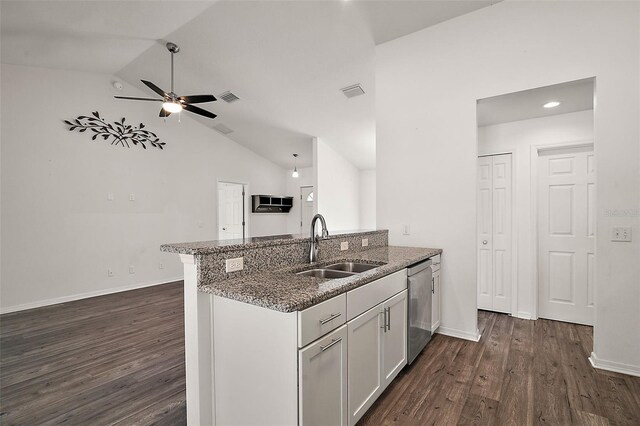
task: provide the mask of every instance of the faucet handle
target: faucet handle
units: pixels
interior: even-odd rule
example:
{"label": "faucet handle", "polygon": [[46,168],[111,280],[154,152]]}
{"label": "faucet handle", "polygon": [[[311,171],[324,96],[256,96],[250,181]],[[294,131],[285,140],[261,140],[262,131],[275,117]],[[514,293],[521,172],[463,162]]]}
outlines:
{"label": "faucet handle", "polygon": [[329,233],[327,229],[325,228],[323,228],[322,231],[322,237],[325,238],[329,236]]}

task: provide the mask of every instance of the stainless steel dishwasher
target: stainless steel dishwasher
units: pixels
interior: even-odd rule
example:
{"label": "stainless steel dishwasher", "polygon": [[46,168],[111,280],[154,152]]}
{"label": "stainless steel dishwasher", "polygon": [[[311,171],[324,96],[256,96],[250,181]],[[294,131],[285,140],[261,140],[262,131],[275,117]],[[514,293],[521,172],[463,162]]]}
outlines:
{"label": "stainless steel dishwasher", "polygon": [[411,266],[408,270],[408,326],[407,349],[407,363],[411,364],[424,348],[431,338],[432,306],[432,261],[430,259]]}

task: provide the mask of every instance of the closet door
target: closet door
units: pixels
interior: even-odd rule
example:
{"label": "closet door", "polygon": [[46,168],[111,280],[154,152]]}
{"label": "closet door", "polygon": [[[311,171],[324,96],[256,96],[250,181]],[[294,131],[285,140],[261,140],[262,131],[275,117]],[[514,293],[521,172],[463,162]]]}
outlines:
{"label": "closet door", "polygon": [[512,262],[512,161],[511,154],[505,154],[479,158],[478,201],[478,308],[500,312],[511,313]]}

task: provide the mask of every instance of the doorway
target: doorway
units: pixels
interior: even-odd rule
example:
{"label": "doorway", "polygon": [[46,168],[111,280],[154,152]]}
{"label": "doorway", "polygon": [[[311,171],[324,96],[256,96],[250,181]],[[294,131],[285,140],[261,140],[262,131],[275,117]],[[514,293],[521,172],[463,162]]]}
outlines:
{"label": "doorway", "polygon": [[592,143],[585,146],[555,147],[538,151],[537,162],[538,275],[538,317],[587,325],[594,325],[595,212],[596,174],[594,153]]}
{"label": "doorway", "polygon": [[303,234],[308,231],[310,227],[311,221],[314,215],[314,198],[315,198],[313,186],[301,186],[300,189],[301,211],[300,229],[300,233]]}
{"label": "doorway", "polygon": [[482,156],[478,158],[478,211],[477,225],[478,293],[477,298],[478,308],[510,314],[512,301],[512,154],[507,154]]}
{"label": "doorway", "polygon": [[247,215],[246,210],[247,203],[246,198],[245,184],[229,182],[218,182],[218,240],[240,239],[244,239],[248,234],[247,230],[248,226],[246,219]]}

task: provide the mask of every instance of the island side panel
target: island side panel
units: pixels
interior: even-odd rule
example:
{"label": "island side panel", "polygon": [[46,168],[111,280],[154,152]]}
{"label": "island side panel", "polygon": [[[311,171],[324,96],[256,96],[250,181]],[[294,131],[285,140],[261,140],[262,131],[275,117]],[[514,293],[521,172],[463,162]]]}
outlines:
{"label": "island side panel", "polygon": [[265,426],[269,425],[280,426],[297,425],[298,416],[297,379],[297,312],[284,313],[228,299],[218,296],[213,296],[214,328],[216,423],[222,425]]}
{"label": "island side panel", "polygon": [[215,426],[214,385],[214,377],[213,340],[212,336],[213,330],[212,299],[211,295],[197,291],[197,272],[195,256],[180,254],[184,269],[185,360],[186,378],[187,425],[210,425]]}

